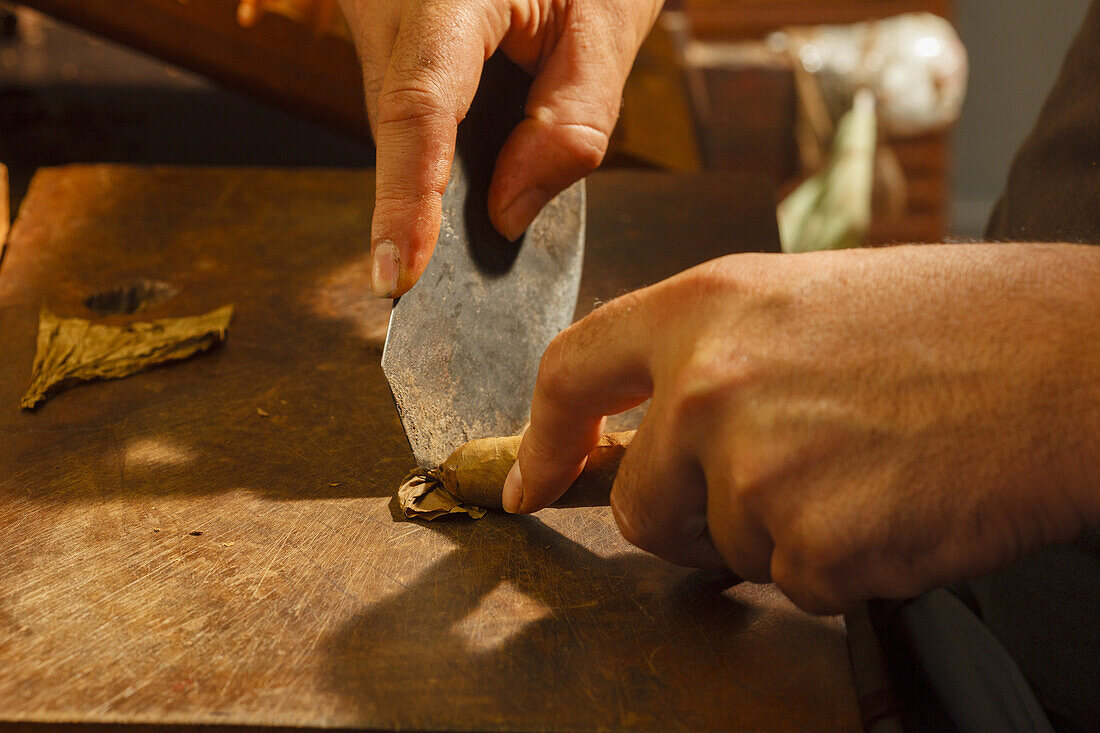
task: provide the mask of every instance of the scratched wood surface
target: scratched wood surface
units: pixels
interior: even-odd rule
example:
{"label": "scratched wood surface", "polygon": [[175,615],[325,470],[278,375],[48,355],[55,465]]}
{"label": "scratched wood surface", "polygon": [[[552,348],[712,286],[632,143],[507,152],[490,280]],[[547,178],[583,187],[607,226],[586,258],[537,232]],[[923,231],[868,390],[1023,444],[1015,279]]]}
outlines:
{"label": "scratched wood surface", "polygon": [[[439,729],[851,729],[859,726],[841,623],[802,615],[769,587],[722,588],[706,575],[672,567],[626,546],[606,509],[549,510],[536,517],[414,523],[398,519],[390,495],[412,461],[378,364],[386,307],[367,296],[367,249],[373,176],[368,172],[144,169],[88,166],[41,171],[19,213],[0,278],[0,721],[244,724]],[[745,178],[602,174],[591,178],[588,264],[579,311],[642,282],[727,251],[775,248],[771,187]],[[139,315],[106,317],[110,323],[202,312],[232,301],[238,309],[226,346],[202,357],[119,381],[82,386],[58,395],[34,415],[17,409],[30,372],[39,306],[87,317],[86,296],[140,278],[162,279],[179,289],[178,296]]]}

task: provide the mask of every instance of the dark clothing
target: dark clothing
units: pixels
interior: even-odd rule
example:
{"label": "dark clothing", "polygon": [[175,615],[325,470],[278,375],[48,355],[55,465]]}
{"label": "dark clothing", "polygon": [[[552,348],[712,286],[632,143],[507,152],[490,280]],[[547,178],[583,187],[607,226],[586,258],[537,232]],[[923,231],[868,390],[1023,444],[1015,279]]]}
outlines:
{"label": "dark clothing", "polygon": [[[1012,655],[1057,729],[1100,730],[1100,530],[1093,530],[1069,545],[1045,548],[1007,570],[963,585],[959,590],[962,597]],[[1035,128],[1022,147],[1012,167],[1006,190],[992,217],[986,236],[992,240],[1064,242],[1100,244],[1100,0],[1094,0],[1081,30],[1067,56],[1061,74],[1042,111]]]}
{"label": "dark clothing", "polygon": [[1021,148],[1011,170],[1005,192],[992,217],[987,233],[988,238],[996,240],[1100,243],[1100,4],[1094,0],[1081,30],[1067,56],[1061,73],[1041,113],[1034,130]]}
{"label": "dark clothing", "polygon": [[1070,731],[1100,731],[1100,532],[1094,531],[1071,544],[1049,547],[1028,557],[1006,570],[965,584],[955,589],[1009,653],[1045,710],[1055,729]]}
{"label": "dark clothing", "polygon": [[[896,669],[908,671],[898,683],[910,703],[927,707],[923,727],[941,727],[934,716],[955,708],[954,721],[963,730],[981,729],[966,713],[978,711],[992,698],[1012,698],[1019,723],[988,723],[1000,729],[1037,730],[1025,694],[1015,694],[1011,682],[972,706],[942,693],[946,686],[968,686],[978,675],[960,678],[958,670],[980,658],[990,667],[1002,666],[992,677],[1007,680],[1024,678],[1055,730],[1100,731],[1100,530],[1092,530],[1070,544],[1047,547],[1001,572],[962,584],[951,589],[993,635],[977,632],[965,617],[970,615],[962,606],[953,607],[941,594],[933,605],[928,597],[889,611],[892,627],[882,634],[886,650],[908,647]],[[992,217],[986,236],[995,241],[1100,243],[1100,0],[1094,0],[1082,29],[1068,54],[1061,75],[1011,169],[1006,190]],[[939,688],[939,704],[927,705],[930,690]],[[939,618],[929,613],[939,607]],[[1009,655],[1001,655],[997,642]]]}

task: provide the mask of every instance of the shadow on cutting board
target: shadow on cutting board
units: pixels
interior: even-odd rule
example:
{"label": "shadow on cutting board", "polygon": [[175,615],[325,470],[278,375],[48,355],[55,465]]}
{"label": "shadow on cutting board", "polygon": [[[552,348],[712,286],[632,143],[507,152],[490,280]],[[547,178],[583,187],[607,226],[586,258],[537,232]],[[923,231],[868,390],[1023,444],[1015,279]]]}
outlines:
{"label": "shadow on cutting board", "polygon": [[357,711],[358,722],[372,727],[550,729],[638,728],[663,730],[682,727],[692,729],[765,728],[779,720],[792,727],[820,725],[837,683],[828,656],[820,653],[821,626],[790,608],[775,614],[772,590],[746,586],[728,594],[729,575],[678,568],[639,552],[599,555],[569,537],[601,537],[610,529],[589,512],[548,510],[538,517],[509,517],[491,514],[481,522],[441,520],[423,527],[458,545],[399,591],[373,603],[321,643],[330,688]]}

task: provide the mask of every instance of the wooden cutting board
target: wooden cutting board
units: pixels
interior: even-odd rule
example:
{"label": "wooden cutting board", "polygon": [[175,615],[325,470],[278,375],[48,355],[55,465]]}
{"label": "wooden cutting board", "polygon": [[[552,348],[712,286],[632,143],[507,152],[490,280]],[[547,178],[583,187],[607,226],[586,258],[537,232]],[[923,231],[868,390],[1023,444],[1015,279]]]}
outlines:
{"label": "wooden cutting board", "polygon": [[[177,169],[84,166],[40,171],[14,225],[0,279],[0,721],[106,722],[442,729],[855,729],[859,725],[841,621],[803,615],[770,587],[721,588],[707,575],[673,567],[634,550],[621,539],[607,509],[547,510],[534,517],[489,516],[481,521],[407,522],[396,513],[391,494],[413,461],[378,363],[387,305],[369,298],[367,246],[374,176],[369,172]],[[637,285],[728,251],[776,248],[772,187],[754,179],[609,172],[591,178],[587,269],[579,311]],[[179,294],[141,314],[103,317],[109,323],[195,314],[232,302],[238,308],[225,346],[201,357],[118,381],[83,385],[58,395],[33,414],[19,411],[18,400],[29,381],[39,307],[67,316],[89,316],[87,297],[143,278],[168,282]]]}

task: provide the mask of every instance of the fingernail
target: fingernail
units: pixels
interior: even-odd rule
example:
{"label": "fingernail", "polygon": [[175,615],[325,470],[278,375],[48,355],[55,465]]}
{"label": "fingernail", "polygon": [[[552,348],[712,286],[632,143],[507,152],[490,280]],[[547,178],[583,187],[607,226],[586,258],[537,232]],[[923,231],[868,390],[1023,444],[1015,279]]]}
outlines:
{"label": "fingernail", "polygon": [[501,217],[501,234],[513,241],[520,237],[542,209],[554,197],[540,187],[534,187],[519,194],[503,211]]}
{"label": "fingernail", "polygon": [[523,497],[522,478],[518,460],[510,470],[505,480],[502,492],[502,506],[506,512],[514,514],[519,512],[521,507]]}
{"label": "fingernail", "polygon": [[399,264],[400,260],[399,251],[391,241],[383,240],[376,244],[372,260],[372,291],[375,296],[381,298],[391,298],[396,290],[400,271]]}

